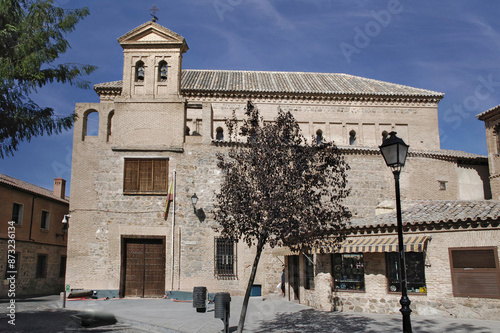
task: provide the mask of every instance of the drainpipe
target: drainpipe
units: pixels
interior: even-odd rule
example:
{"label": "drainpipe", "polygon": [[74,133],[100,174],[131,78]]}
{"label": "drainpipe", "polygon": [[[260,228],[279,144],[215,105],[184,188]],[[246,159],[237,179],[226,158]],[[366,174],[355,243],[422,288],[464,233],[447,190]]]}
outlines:
{"label": "drainpipe", "polygon": [[174,253],[175,229],[176,201],[176,172],[174,169],[173,174],[173,209],[172,220],[171,241],[171,289],[173,292],[174,288],[174,258],[175,260]]}
{"label": "drainpipe", "polygon": [[32,234],[33,219],[34,213],[34,202],[36,198],[36,196],[33,196],[32,199],[31,211],[30,224],[29,237],[29,241],[35,241],[35,240],[31,238]]}

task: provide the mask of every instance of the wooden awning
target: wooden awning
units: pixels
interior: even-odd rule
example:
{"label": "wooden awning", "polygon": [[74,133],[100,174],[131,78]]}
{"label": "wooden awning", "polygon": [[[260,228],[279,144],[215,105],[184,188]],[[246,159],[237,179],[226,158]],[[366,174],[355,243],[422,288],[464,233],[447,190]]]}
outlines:
{"label": "wooden awning", "polygon": [[[341,244],[340,248],[337,252],[332,248],[323,249],[322,253],[359,253],[382,252],[398,252],[398,236],[392,236],[387,237],[379,236],[372,236],[370,237],[364,237],[348,238],[343,242]],[[428,236],[417,235],[419,236],[408,236],[404,237],[404,242],[405,252],[424,252],[425,243],[431,238]],[[318,248],[315,252],[319,253],[321,252]]]}

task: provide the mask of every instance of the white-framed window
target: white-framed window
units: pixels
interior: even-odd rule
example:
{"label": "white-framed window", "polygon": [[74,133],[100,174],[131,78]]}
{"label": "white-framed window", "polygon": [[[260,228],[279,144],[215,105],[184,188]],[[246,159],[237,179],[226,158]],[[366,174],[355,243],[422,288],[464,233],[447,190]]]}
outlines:
{"label": "white-framed window", "polygon": [[41,214],[41,218],[40,227],[42,230],[49,230],[50,222],[50,211],[42,210]]}

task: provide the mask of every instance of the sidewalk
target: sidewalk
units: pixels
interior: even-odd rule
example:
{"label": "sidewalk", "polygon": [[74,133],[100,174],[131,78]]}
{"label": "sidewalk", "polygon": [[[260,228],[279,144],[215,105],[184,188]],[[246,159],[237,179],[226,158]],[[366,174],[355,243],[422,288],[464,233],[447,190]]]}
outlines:
{"label": "sidewalk", "polygon": [[[313,333],[328,332],[344,333],[349,332],[387,333],[392,332],[401,332],[401,315],[358,314],[333,312],[334,313],[323,312],[295,303],[284,300],[280,295],[270,295],[265,297],[252,297],[250,301],[246,319],[245,332],[259,333],[272,332],[309,332]],[[206,313],[198,313],[190,302],[176,302],[166,299],[117,299],[101,301],[67,301],[67,308],[74,310],[85,310],[104,311],[114,313],[120,322],[156,332],[190,332],[210,333],[220,332],[223,328],[223,323],[221,319],[214,318],[213,305],[209,306]],[[465,332],[482,333],[500,333],[500,321],[487,321],[468,319],[457,319],[423,316],[412,316],[412,326],[415,333]],[[230,322],[230,330],[235,331],[238,323],[243,297],[232,296]]]}
{"label": "sidewalk", "polygon": [[[210,304],[206,313],[197,313],[191,302],[175,302],[169,299],[120,299],[67,301],[66,309],[62,309],[62,301],[56,296],[17,300],[17,324],[15,330],[6,324],[7,302],[0,301],[0,331],[11,332],[111,332],[137,332],[141,331],[175,333],[210,333],[221,332],[223,328],[223,321],[214,317],[214,307]],[[382,333],[401,332],[401,315],[382,315],[353,313],[323,312],[295,303],[286,301],[279,295],[271,295],[264,297],[251,297],[246,319],[245,332],[254,333],[281,332],[320,333],[324,332],[345,333],[355,332]],[[476,333],[500,333],[500,321],[486,321],[470,319],[458,319],[413,315],[411,319],[414,333],[469,332]],[[74,317],[83,311],[100,313],[105,312],[114,314],[118,320],[118,324],[90,329],[81,328]],[[232,296],[230,318],[230,331],[235,333],[244,297]],[[49,327],[61,327],[55,330]]]}

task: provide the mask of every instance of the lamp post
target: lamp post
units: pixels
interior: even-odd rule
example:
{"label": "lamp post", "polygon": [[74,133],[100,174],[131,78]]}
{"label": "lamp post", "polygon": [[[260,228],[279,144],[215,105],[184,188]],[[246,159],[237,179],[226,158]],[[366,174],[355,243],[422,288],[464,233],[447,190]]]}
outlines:
{"label": "lamp post", "polygon": [[196,197],[196,192],[191,198],[192,203],[194,211],[195,215],[196,213],[196,206],[198,199],[197,195]]}
{"label": "lamp post", "polygon": [[400,277],[402,296],[400,300],[403,323],[403,333],[412,333],[411,322],[410,315],[412,311],[410,308],[410,301],[407,294],[407,285],[404,244],[403,237],[403,231],[400,195],[400,186],[399,182],[401,169],[404,167],[409,147],[402,139],[397,137],[394,131],[390,133],[388,138],[384,139],[382,144],[379,148],[387,165],[391,168],[395,179],[395,191],[396,201],[397,221],[398,241],[399,245]]}

